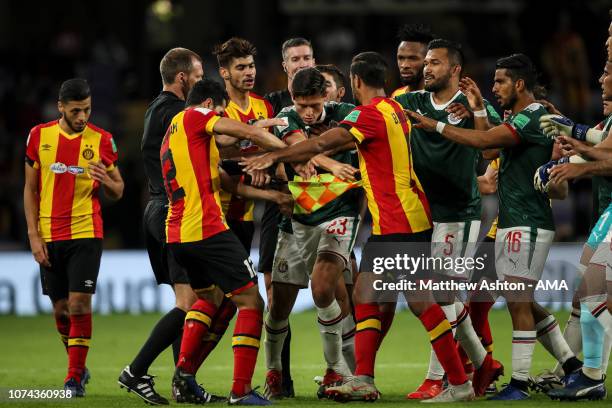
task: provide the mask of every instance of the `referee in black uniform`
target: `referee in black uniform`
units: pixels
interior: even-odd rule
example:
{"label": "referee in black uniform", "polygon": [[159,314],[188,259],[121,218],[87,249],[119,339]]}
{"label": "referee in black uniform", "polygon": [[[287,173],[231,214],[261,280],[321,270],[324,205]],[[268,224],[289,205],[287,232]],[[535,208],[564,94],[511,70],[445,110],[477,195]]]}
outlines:
{"label": "referee in black uniform", "polygon": [[144,129],[141,148],[150,197],[144,213],[144,229],[147,249],[150,261],[157,283],[172,285],[176,299],[175,307],[160,319],[132,363],[122,371],[118,381],[120,385],[135,393],[147,402],[156,405],[168,405],[168,400],[158,394],[153,387],[152,377],[147,374],[148,369],[153,362],[168,346],[172,345],[176,364],[180,350],[183,325],[186,314],[196,300],[196,296],[190,286],[186,271],[180,267],[166,247],[165,238],[165,224],[168,208],[168,202],[161,169],[160,150],[163,138],[174,116],[184,110],[186,97],[195,83],[203,78],[203,66],[201,57],[193,51],[183,48],[174,48],[167,52],[160,62],[160,70],[163,86],[162,92],[151,102],[145,114]]}
{"label": "referee in black uniform", "polygon": [[[271,103],[275,115],[279,114],[283,108],[294,105],[289,90],[295,73],[302,68],[314,67],[315,63],[311,41],[303,38],[291,38],[283,43],[282,48],[283,68],[287,76],[287,89],[271,92],[263,97]],[[267,292],[270,296],[271,274],[278,234],[278,224],[281,218],[277,204],[270,202],[266,202],[261,224],[258,271],[264,273]],[[293,383],[290,371],[290,352],[291,332],[290,327],[283,346],[282,355],[282,377],[283,393],[285,397],[294,397]]]}

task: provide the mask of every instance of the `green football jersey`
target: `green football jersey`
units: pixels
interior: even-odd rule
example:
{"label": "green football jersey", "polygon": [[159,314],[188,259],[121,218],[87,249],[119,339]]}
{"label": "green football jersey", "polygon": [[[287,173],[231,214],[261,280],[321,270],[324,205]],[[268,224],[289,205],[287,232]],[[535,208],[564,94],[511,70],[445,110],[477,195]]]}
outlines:
{"label": "green football jersey", "polygon": [[[410,139],[414,169],[422,185],[430,205],[433,222],[457,222],[481,219],[481,199],[478,187],[476,168],[481,155],[480,150],[452,142],[435,132],[430,132],[412,127]],[[439,105],[434,102],[432,92],[416,91],[400,95],[395,98],[404,108],[409,109],[428,117],[461,128],[474,129],[474,118],[458,119],[445,110],[451,103],[457,102],[469,107],[466,96],[459,90],[452,99],[443,105]],[[501,119],[493,107],[485,100],[489,122],[494,125],[501,124]]]}
{"label": "green football jersey", "polygon": [[[592,176],[593,204],[593,226],[602,214],[610,204],[612,197],[612,177],[596,176]],[[612,127],[612,114],[605,119],[602,130],[609,132]]]}
{"label": "green football jersey", "polygon": [[[351,189],[328,203],[318,210],[310,214],[294,214],[292,219],[306,225],[317,225],[341,216],[356,217],[359,213],[359,190]],[[274,128],[275,135],[282,140],[293,133],[302,132],[308,136],[310,127],[304,123],[293,106],[283,108],[276,118],[286,118],[287,124],[283,126],[278,126]],[[319,122],[331,127],[336,127],[356,106],[347,103],[326,102]],[[355,152],[345,151],[330,157],[337,161],[358,167],[358,159]],[[278,227],[285,232],[291,232],[291,220],[284,216]],[[294,180],[296,173],[291,165],[285,165],[288,180]],[[328,171],[317,168],[318,175]]]}
{"label": "green football jersey", "polygon": [[504,122],[510,129],[519,141],[517,145],[503,149],[500,154],[500,164],[498,184],[499,206],[499,228],[506,228],[518,226],[524,226],[554,230],[553,216],[550,201],[546,194],[540,192],[535,189],[533,179],[535,173],[540,166],[550,161],[554,142],[552,139],[543,134],[539,127],[539,118],[548,113],[540,103],[532,103],[521,111],[508,117]]}

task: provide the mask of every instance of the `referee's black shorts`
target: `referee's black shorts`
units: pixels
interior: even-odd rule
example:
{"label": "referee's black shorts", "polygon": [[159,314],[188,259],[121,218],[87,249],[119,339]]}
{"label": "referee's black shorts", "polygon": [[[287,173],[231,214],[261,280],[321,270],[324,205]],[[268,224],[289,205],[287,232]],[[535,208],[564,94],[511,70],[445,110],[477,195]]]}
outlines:
{"label": "referee's black shorts", "polygon": [[278,226],[281,216],[277,204],[267,200],[261,222],[261,227],[259,249],[259,254],[258,271],[262,273],[267,272],[271,272],[275,254],[278,235]]}
{"label": "referee's black shorts", "polygon": [[151,266],[158,284],[190,284],[189,279],[185,269],[180,266],[174,257],[167,248],[165,232],[165,224],[168,208],[167,200],[165,198],[151,198],[145,209],[143,219],[146,246]]}

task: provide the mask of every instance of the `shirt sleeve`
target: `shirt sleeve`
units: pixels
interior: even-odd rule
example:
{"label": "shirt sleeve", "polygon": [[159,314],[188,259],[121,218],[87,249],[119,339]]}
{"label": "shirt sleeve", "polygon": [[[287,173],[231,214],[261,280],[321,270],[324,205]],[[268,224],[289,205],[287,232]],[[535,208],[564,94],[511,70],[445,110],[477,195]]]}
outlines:
{"label": "shirt sleeve", "polygon": [[285,121],[285,125],[281,125],[275,126],[273,130],[275,135],[284,142],[290,135],[300,132],[303,132],[296,121],[291,118],[291,117],[284,114],[278,116],[279,119],[283,119]]}
{"label": "shirt sleeve", "polygon": [[203,130],[207,134],[214,137],[214,126],[221,117],[216,114],[216,112],[209,109],[203,108],[195,108],[191,110],[188,110],[185,114],[184,121],[184,125],[187,131],[188,126],[192,130]]}
{"label": "shirt sleeve", "polygon": [[118,156],[117,147],[112,135],[109,133],[104,133],[101,141],[100,152],[100,157],[102,162],[106,168],[107,172],[109,172],[115,169],[117,164]]}
{"label": "shirt sleeve", "polygon": [[493,106],[486,100],[484,100],[484,103],[489,123],[495,126],[499,125],[503,122],[501,118]]}
{"label": "shirt sleeve", "polygon": [[539,117],[543,114],[544,110],[542,109],[536,111],[524,110],[520,112],[515,116],[507,124],[514,134],[519,137],[521,141],[535,144],[546,145],[552,144],[554,142],[542,132],[539,127]]}
{"label": "shirt sleeve", "polygon": [[352,110],[340,123],[341,126],[346,128],[360,144],[367,140],[375,138],[380,133],[379,128],[381,121],[384,120],[379,112],[375,108],[368,106],[359,106]]}
{"label": "shirt sleeve", "polygon": [[28,136],[26,144],[26,148],[25,161],[32,167],[36,169],[40,168],[39,152],[40,138],[40,128],[35,126],[30,132]]}

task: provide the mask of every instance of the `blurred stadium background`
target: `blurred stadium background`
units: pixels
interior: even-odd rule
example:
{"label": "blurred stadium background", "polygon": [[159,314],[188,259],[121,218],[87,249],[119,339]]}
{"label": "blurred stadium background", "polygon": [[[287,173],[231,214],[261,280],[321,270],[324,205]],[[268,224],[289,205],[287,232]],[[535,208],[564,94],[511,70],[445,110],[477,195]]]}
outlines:
{"label": "blurred stadium background", "polygon": [[[14,0],[2,0],[0,4],[0,265],[0,314],[11,313],[11,289],[3,286],[3,280],[17,277],[25,267],[30,277],[37,269],[29,253],[22,202],[24,149],[28,132],[31,126],[57,118],[56,100],[59,84],[67,78],[78,76],[87,78],[92,86],[93,98],[92,122],[112,132],[119,148],[119,163],[126,185],[123,200],[103,209],[106,250],[135,250],[113,255],[145,259],[141,221],[147,193],[140,152],[143,118],[147,105],[162,89],[157,65],[163,54],[172,47],[183,46],[198,52],[204,59],[206,76],[218,79],[216,62],[211,55],[212,46],[233,36],[243,36],[258,47],[256,91],[262,94],[286,87],[286,78],[281,66],[280,46],[287,38],[301,36],[312,40],[317,63],[334,63],[346,72],[352,56],[359,51],[374,50],[383,53],[390,65],[388,92],[399,86],[395,58],[397,28],[406,23],[427,23],[437,35],[461,42],[467,55],[466,73],[476,80],[490,101],[495,59],[516,52],[524,52],[534,60],[542,73],[541,82],[548,88],[548,99],[567,115],[582,122],[593,123],[601,120],[601,92],[597,80],[603,68],[610,2],[605,0],[571,1],[485,0],[245,0],[217,1],[201,0],[67,1],[35,4]],[[558,241],[579,242],[587,236],[591,215],[590,180],[575,183],[569,200],[554,203]],[[126,274],[134,268],[148,268],[148,263],[131,264],[119,257],[116,274]],[[489,220],[496,214],[496,197],[485,199],[485,219]],[[37,280],[24,280],[18,284],[34,294]],[[134,291],[146,291],[148,287],[134,283]],[[134,295],[119,284],[123,293],[127,299]],[[259,234],[256,230],[253,247],[257,248]],[[153,277],[146,269],[143,276]]]}

